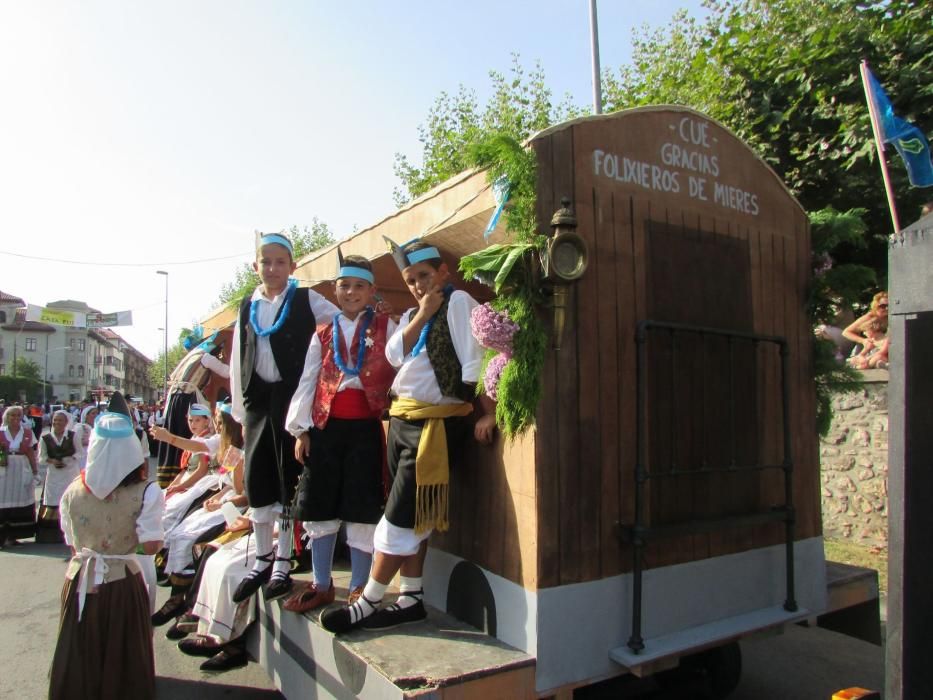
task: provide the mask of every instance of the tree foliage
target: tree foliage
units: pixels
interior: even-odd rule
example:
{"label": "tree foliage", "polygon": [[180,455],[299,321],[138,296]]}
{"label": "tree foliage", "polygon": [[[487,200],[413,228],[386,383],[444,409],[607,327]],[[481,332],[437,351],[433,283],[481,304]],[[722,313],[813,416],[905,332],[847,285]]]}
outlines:
{"label": "tree foliage", "polygon": [[394,192],[395,203],[400,206],[453,176],[471,167],[470,147],[495,134],[523,142],[536,132],[556,123],[584,113],[566,98],[558,104],[554,103],[552,92],[547,86],[544,71],[539,61],[527,74],[517,54],[513,54],[508,75],[495,71],[489,72],[493,92],[487,103],[481,108],[475,91],[460,85],[456,94],[442,92],[430,109],[426,123],[418,127],[419,140],[422,144],[421,165],[417,166],[405,155],[396,153],[394,171],[401,183]]}
{"label": "tree foliage", "polygon": [[[296,225],[286,232],[294,245],[296,261],[309,253],[334,243],[335,239],[327,224],[314,217],[310,227],[306,226],[300,228]],[[242,263],[235,271],[231,281],[223,285],[218,300],[220,305],[231,307],[238,307],[242,300],[252,294],[259,282],[258,276],[253,270],[251,263]]]}
{"label": "tree foliage", "polygon": [[28,358],[18,356],[12,364],[11,374],[15,377],[42,382],[42,370],[38,363]]}
{"label": "tree foliage", "polygon": [[[155,387],[161,391],[165,375],[166,364],[164,351],[160,351],[148,368],[148,375],[151,386]],[[183,347],[181,338],[168,348],[168,355],[167,372],[169,376],[179,362],[184,358],[188,351]]]}
{"label": "tree foliage", "polygon": [[[859,71],[859,60],[866,59],[891,97],[898,114],[914,122],[928,134],[933,125],[933,4],[914,0],[821,0],[708,0],[709,17],[701,23],[680,12],[665,30],[645,30],[633,39],[633,63],[606,77],[604,89],[608,110],[663,103],[691,106],[724,123],[768,161],[809,212],[831,207],[844,212],[863,206],[867,225],[865,246],[845,242],[834,251],[842,262],[867,263],[884,277],[887,235],[891,227]],[[920,205],[932,195],[929,190],[910,188],[903,165],[891,149],[889,161],[903,226],[918,217]]]}

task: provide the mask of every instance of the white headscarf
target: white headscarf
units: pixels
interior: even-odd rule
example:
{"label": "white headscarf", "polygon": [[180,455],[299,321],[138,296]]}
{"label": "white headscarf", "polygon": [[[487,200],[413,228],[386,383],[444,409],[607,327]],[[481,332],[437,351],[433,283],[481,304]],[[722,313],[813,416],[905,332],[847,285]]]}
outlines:
{"label": "white headscarf", "polygon": [[145,462],[140,442],[135,433],[131,420],[123,414],[104,412],[98,416],[89,442],[85,482],[90,491],[99,499],[105,499],[122,482],[124,478]]}
{"label": "white headscarf", "polygon": [[91,404],[87,406],[82,410],[80,418],[80,423],[86,423],[87,415],[93,410],[98,410],[96,405]]}

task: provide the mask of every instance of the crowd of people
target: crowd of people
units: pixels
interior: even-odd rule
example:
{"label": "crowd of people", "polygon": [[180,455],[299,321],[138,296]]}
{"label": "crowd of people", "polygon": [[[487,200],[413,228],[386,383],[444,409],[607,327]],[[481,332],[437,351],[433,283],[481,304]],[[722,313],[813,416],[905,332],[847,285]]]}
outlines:
{"label": "crowd of people", "polygon": [[[493,441],[495,404],[475,391],[484,351],[471,332],[471,314],[478,302],[449,283],[450,272],[437,249],[419,240],[391,248],[415,305],[399,316],[378,301],[372,265],[364,257],[340,255],[334,283],[335,306],[313,290],[296,287],[292,243],[282,234],[265,234],[258,239],[254,267],[262,282],[240,308],[229,356],[229,397],[213,405],[198,399],[187,408],[188,438],[159,424],[160,412],[133,409],[116,393],[106,409],[88,404],[75,415],[65,408],[51,411],[50,430],[37,441],[23,427],[22,407],[7,408],[0,440],[10,465],[0,476],[0,532],[10,543],[39,531],[47,542],[56,531],[73,550],[62,598],[61,624],[50,675],[50,698],[154,697],[153,628],[171,623],[166,633],[185,654],[206,658],[201,669],[218,672],[247,663],[244,635],[256,615],[255,596],[284,601],[284,609],[298,614],[325,607],[319,623],[334,635],[360,628],[380,630],[425,619],[422,579],[428,539],[434,529],[447,529],[449,478],[469,434],[484,444]],[[148,473],[147,440],[178,448],[177,476],[162,485]],[[332,573],[339,533],[343,532],[350,557],[350,585],[338,601]],[[311,580],[301,586],[292,581],[293,566],[303,556],[310,560]],[[156,610],[155,593],[158,584],[172,587],[167,601]],[[384,604],[387,587],[399,575],[397,599]],[[37,514],[33,494],[44,471],[41,505]],[[389,419],[388,435],[382,434],[385,413]]]}

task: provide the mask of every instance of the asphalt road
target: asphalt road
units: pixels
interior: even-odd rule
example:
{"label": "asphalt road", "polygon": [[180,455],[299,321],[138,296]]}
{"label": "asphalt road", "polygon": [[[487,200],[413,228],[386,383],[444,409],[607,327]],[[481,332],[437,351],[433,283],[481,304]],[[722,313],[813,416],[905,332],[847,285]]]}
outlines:
{"label": "asphalt road", "polygon": [[[4,667],[0,677],[0,698],[38,700],[47,696],[47,673],[57,634],[60,593],[64,575],[66,550],[65,546],[27,544],[0,551],[0,588],[4,593],[0,598],[0,658]],[[785,634],[744,641],[742,645],[744,670],[741,683],[731,700],[829,700],[835,691],[853,686],[875,689],[883,688],[883,652],[881,647],[820,629],[792,627]],[[174,700],[256,699],[265,700],[281,699],[262,668],[252,663],[246,668],[218,675],[210,675],[198,671],[200,660],[184,656],[164,636],[164,627],[155,632],[157,697]],[[615,689],[595,697],[621,697]],[[159,605],[167,596],[167,589],[159,588]],[[691,695],[674,693],[663,696],[688,699]]]}

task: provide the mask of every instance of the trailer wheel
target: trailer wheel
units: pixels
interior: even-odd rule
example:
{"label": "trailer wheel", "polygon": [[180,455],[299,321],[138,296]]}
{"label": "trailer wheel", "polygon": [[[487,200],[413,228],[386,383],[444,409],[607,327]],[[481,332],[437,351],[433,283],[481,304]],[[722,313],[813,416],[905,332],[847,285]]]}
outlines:
{"label": "trailer wheel", "polygon": [[689,687],[701,692],[707,697],[716,700],[722,700],[728,697],[739,685],[742,669],[741,652],[738,641],[734,642],[682,658],[679,667],[656,674],[653,678],[661,688],[667,690]]}

